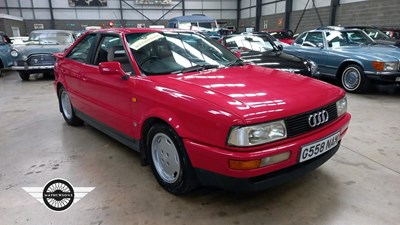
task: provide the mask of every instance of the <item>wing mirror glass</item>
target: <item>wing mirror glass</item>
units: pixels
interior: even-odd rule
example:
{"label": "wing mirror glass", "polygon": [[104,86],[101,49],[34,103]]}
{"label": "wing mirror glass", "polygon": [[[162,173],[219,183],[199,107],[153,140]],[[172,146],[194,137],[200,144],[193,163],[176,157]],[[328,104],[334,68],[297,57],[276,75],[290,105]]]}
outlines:
{"label": "wing mirror glass", "polygon": [[317,47],[321,49],[325,47],[324,46],[323,43],[317,43],[316,46]]}

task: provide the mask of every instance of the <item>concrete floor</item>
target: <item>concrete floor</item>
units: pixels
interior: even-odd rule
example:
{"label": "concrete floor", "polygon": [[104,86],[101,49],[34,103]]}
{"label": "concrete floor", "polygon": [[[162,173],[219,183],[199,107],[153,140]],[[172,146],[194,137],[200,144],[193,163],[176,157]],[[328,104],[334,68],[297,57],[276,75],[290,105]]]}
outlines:
{"label": "concrete floor", "polygon": [[[0,79],[0,224],[201,224],[306,224],[365,225],[400,224],[400,89],[391,88],[387,91],[381,88],[364,95],[348,94],[349,110],[353,117],[349,130],[338,153],[322,167],[299,179],[261,193],[251,194],[238,194],[219,190],[203,188],[185,196],[178,197],[167,193],[158,185],[149,167],[141,167],[139,160],[139,155],[93,128],[86,126],[77,128],[66,125],[57,108],[57,102],[51,80],[33,79],[28,82],[22,82],[16,73],[9,73]],[[84,198],[64,212],[56,213],[48,209],[23,190],[22,187],[42,187],[50,180],[55,178],[64,178],[77,187],[97,187]]]}

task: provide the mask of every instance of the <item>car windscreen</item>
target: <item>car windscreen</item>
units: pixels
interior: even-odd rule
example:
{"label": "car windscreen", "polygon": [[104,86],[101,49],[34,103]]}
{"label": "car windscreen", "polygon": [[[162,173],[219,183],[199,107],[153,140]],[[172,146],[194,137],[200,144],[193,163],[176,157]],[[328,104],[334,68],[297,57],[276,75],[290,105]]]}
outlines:
{"label": "car windscreen", "polygon": [[368,28],[364,29],[364,32],[373,39],[380,40],[390,40],[391,38],[387,35],[378,29],[371,28]]}
{"label": "car windscreen", "polygon": [[151,75],[177,73],[196,66],[203,66],[204,68],[212,66],[213,68],[226,66],[238,59],[233,54],[215,41],[205,37],[205,36],[190,32],[149,32],[145,33],[137,33],[127,34],[126,38],[131,51],[138,65],[144,74]]}
{"label": "car windscreen", "polygon": [[349,31],[332,31],[326,32],[326,37],[328,44],[329,47],[337,47],[348,46],[361,45],[365,45],[374,44],[373,40],[362,31],[360,30],[353,30]]}
{"label": "car windscreen", "polygon": [[45,31],[41,32],[32,32],[29,37],[27,44],[33,44],[52,45],[50,44],[57,45],[69,45],[73,43],[74,39],[72,34],[67,32],[52,32]]}

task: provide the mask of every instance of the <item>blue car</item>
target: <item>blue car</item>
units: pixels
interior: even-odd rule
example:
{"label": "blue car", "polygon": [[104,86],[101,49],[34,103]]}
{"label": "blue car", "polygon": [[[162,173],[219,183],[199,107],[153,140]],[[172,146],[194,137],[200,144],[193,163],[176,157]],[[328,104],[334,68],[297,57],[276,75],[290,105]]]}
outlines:
{"label": "blue car", "polygon": [[344,89],[349,92],[363,92],[367,91],[371,83],[400,83],[400,50],[397,48],[379,45],[375,42],[364,32],[358,29],[343,29],[335,30],[328,29],[324,30],[314,30],[302,33],[290,46],[285,46],[284,51],[299,57],[312,60],[318,64],[321,75],[334,77],[340,80]]}
{"label": "blue car", "polygon": [[4,33],[0,31],[0,75],[2,74],[2,70],[5,68],[11,67],[13,63],[14,59],[12,58],[10,54],[11,48],[11,41],[8,36]]}

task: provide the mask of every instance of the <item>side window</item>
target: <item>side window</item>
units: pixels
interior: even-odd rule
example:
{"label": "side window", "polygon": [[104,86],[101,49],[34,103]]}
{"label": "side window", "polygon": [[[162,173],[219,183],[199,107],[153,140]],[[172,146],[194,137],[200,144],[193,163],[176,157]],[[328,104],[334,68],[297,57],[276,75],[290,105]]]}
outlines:
{"label": "side window", "polygon": [[96,65],[97,65],[102,62],[107,62],[108,60],[109,62],[108,57],[109,52],[111,56],[112,53],[110,51],[111,48],[118,46],[122,47],[121,38],[118,36],[103,36],[100,42],[100,44],[96,52],[94,63]]}
{"label": "side window", "polygon": [[298,45],[302,45],[307,34],[308,33],[304,33],[302,34],[296,39],[295,44]]}
{"label": "side window", "polygon": [[320,44],[323,44],[323,39],[322,32],[309,32],[303,43],[303,46],[317,47],[319,43]]}
{"label": "side window", "polygon": [[95,56],[94,64],[97,65],[102,62],[119,62],[122,68],[125,72],[133,72],[133,68],[131,64],[128,56],[125,49],[124,49],[121,38],[118,36],[104,35],[101,40]]}
{"label": "side window", "polygon": [[84,63],[88,63],[88,55],[91,47],[95,39],[96,34],[91,34],[89,35],[88,35],[77,44],[70,52],[66,57],[70,59],[78,61]]}

